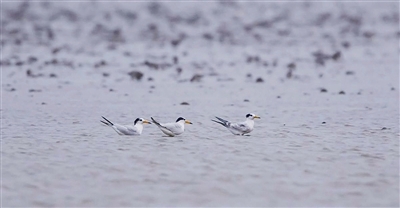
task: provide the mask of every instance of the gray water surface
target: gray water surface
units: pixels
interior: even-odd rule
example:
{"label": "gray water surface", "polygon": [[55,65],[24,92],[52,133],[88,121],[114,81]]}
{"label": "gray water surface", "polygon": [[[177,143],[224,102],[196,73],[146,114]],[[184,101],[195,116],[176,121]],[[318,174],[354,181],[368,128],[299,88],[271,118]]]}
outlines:
{"label": "gray water surface", "polygon": [[[399,207],[399,104],[398,3],[221,3],[217,2],[199,3],[113,3],[97,2],[71,3],[25,3],[2,3],[2,33],[3,37],[2,60],[2,127],[1,131],[2,207],[45,207],[188,206],[297,207],[302,206]],[[143,135],[136,137],[120,136],[110,128],[99,123],[102,115],[119,124],[130,124],[138,117],[149,119],[153,117],[162,122],[172,122],[181,115],[194,123],[185,127],[185,133],[176,137],[165,137],[155,125],[144,125]],[[215,115],[231,121],[243,121],[247,112],[262,116],[249,136],[235,136],[221,126],[210,121]],[[141,80],[134,80],[127,74],[133,70],[143,73]],[[318,60],[313,53],[319,52],[330,57]],[[340,57],[333,60],[332,55],[339,50]],[[291,63],[296,65],[290,73]]]}

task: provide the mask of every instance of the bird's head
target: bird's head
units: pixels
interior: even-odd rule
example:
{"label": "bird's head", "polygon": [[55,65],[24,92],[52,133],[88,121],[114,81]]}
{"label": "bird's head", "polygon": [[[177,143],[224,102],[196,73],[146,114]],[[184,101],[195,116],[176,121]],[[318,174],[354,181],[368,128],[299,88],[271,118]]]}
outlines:
{"label": "bird's head", "polygon": [[176,120],[177,123],[181,122],[187,124],[192,124],[190,121],[185,119],[186,118],[180,117]]}
{"label": "bird's head", "polygon": [[260,119],[260,117],[254,114],[250,113],[251,114],[247,114],[246,117],[248,120],[254,120],[255,118]]}
{"label": "bird's head", "polygon": [[142,118],[138,118],[134,121],[134,125],[139,124],[151,124],[151,122],[149,122],[149,121]]}

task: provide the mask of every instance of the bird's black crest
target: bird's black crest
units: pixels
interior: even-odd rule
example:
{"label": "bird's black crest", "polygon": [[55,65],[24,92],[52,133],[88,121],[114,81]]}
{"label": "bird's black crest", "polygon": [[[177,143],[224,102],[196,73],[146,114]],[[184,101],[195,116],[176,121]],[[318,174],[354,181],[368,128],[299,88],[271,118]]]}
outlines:
{"label": "bird's black crest", "polygon": [[136,123],[140,121],[140,118],[138,118],[134,121],[134,125],[138,124]]}
{"label": "bird's black crest", "polygon": [[180,117],[175,121],[178,122],[181,120],[186,120],[182,117]]}
{"label": "bird's black crest", "polygon": [[246,117],[247,118],[252,116],[252,114],[247,114]]}

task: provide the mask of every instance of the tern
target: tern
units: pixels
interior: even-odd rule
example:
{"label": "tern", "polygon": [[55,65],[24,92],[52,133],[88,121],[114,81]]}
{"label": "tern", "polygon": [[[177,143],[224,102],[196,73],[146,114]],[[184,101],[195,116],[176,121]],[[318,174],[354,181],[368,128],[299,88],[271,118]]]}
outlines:
{"label": "tern", "polygon": [[254,119],[256,118],[260,119],[260,117],[255,115],[251,113],[246,115],[246,121],[239,123],[232,123],[228,121],[218,117],[215,117],[219,120],[211,120],[213,121],[224,126],[225,127],[235,135],[244,135],[250,133],[254,128]]}
{"label": "tern", "polygon": [[184,124],[192,124],[191,122],[181,117],[178,118],[175,123],[162,123],[164,124],[157,122],[152,116],[151,119],[159,128],[163,133],[171,137],[182,134],[184,131]]}
{"label": "tern", "polygon": [[106,118],[102,116],[102,118],[106,121],[101,120],[102,123],[113,128],[119,135],[129,135],[134,136],[141,135],[141,134],[143,130],[143,125],[141,124],[150,124],[152,123],[142,118],[138,118],[134,121],[133,125],[126,125],[126,126],[111,122],[111,121]]}

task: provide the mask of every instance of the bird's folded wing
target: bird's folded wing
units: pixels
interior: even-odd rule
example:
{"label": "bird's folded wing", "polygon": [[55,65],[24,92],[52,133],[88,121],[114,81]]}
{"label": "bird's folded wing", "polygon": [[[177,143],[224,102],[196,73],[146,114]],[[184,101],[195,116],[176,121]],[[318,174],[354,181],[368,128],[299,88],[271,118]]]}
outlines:
{"label": "bird's folded wing", "polygon": [[118,124],[114,124],[114,125],[118,131],[119,131],[123,134],[128,135],[136,134],[138,133],[136,129],[132,127],[128,126],[129,127],[125,126],[119,125]]}
{"label": "bird's folded wing", "polygon": [[250,127],[246,125],[241,123],[236,123],[238,124],[231,124],[230,126],[231,128],[241,132],[246,132],[250,131]]}
{"label": "bird's folded wing", "polygon": [[166,123],[168,124],[160,124],[160,127],[165,129],[166,130],[167,130],[173,133],[174,131],[173,130],[177,128],[175,124],[171,123]]}

